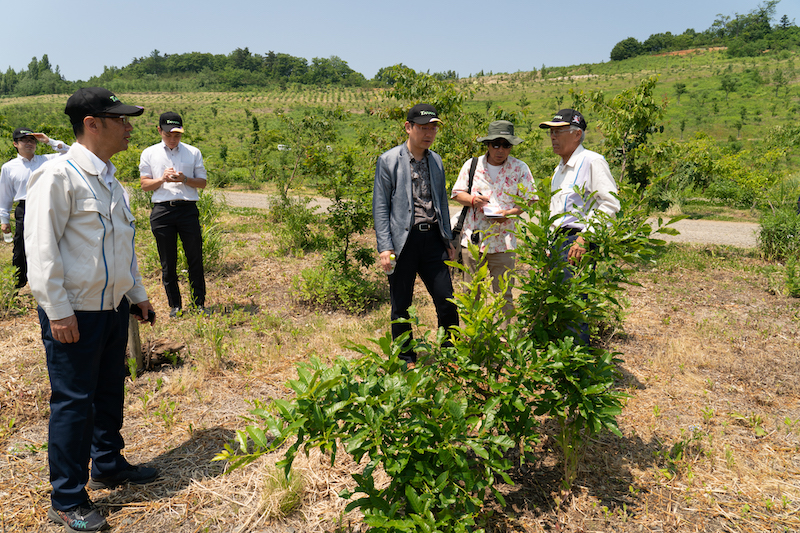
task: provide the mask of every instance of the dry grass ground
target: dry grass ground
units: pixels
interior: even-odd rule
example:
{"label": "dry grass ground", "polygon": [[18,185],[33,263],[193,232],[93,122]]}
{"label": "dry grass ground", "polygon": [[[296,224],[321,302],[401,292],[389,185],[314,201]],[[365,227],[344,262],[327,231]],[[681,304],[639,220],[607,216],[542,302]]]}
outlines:
{"label": "dry grass ground", "polygon": [[[800,302],[781,295],[769,265],[739,250],[695,248],[682,244],[656,268],[637,274],[642,286],[627,290],[629,305],[623,328],[604,342],[622,354],[620,386],[631,395],[620,419],[623,438],[603,434],[591,443],[572,494],[561,494],[559,458],[546,437],[539,446],[538,461],[512,473],[515,485],[502,488],[508,495],[506,508],[496,506],[489,530],[500,532],[568,531],[579,532],[800,531]],[[225,476],[222,465],[209,461],[244,423],[250,399],[268,400],[288,395],[284,382],[294,374],[294,363],[315,356],[325,359],[348,354],[345,343],[380,336],[389,325],[387,304],[359,317],[307,309],[297,304],[290,294],[291,280],[301,269],[317,264],[318,257],[277,257],[256,216],[229,214],[222,224],[237,231],[226,234],[229,249],[224,270],[208,277],[213,316],[170,320],[157,273],[145,280],[160,319],[154,328],[142,328],[142,339],[153,358],[153,367],[127,384],[124,433],[128,459],[159,467],[163,476],[150,485],[91,492],[116,532],[310,532],[358,530],[359,514],[342,515],[346,503],[336,495],[351,484],[348,473],[358,467],[341,458],[331,467],[327,458],[314,454],[295,463],[303,488],[292,512],[292,503],[274,474],[275,455]],[[0,531],[56,532],[61,529],[48,522],[49,486],[46,452],[49,387],[33,301],[25,288],[22,312],[0,318]],[[435,323],[423,286],[419,286],[417,306],[426,324]],[[0,259],[6,265],[11,252],[4,246]]]}

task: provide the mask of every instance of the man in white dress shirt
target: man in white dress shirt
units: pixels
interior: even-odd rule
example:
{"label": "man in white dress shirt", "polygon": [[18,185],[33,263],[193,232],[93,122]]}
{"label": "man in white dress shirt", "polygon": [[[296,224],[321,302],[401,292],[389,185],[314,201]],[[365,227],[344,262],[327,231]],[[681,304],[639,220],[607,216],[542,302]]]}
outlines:
{"label": "man in white dress shirt", "polygon": [[181,142],[184,130],[181,116],[173,112],[166,112],[160,116],[158,129],[162,142],[147,148],[141,154],[139,169],[142,191],[153,191],[152,200],[154,205],[150,217],[151,227],[156,241],[161,263],[162,279],[170,309],[170,317],[176,318],[182,314],[182,301],[179,288],[177,270],[177,238],[180,237],[188,265],[188,276],[193,306],[204,313],[206,292],[203,266],[202,235],[197,204],[199,197],[198,190],[206,187],[207,175],[201,152],[197,148]]}
{"label": "man in white dress shirt", "polygon": [[[19,290],[27,284],[27,268],[24,241],[24,223],[25,203],[27,192],[27,184],[31,175],[48,160],[55,158],[69,150],[70,146],[58,140],[53,140],[43,133],[34,133],[30,128],[16,128],[12,136],[13,144],[18,153],[17,157],[4,164],[0,170],[0,224],[2,233],[7,234],[11,233],[10,216],[13,203],[17,204],[14,210],[15,228],[13,240],[12,264],[16,269],[16,286]],[[38,142],[45,143],[58,152],[54,154],[39,155],[35,154]]]}
{"label": "man in white dress shirt", "polygon": [[[550,211],[551,216],[561,215],[554,223],[558,232],[565,236],[565,244],[559,251],[564,261],[564,282],[573,277],[572,265],[577,264],[590,247],[591,237],[596,225],[606,223],[598,220],[598,212],[614,217],[620,211],[620,202],[616,196],[618,189],[607,162],[603,156],[583,147],[587,123],[582,114],[572,108],[558,111],[551,121],[542,122],[539,128],[548,129],[553,152],[562,158],[552,177]],[[589,341],[587,324],[579,324],[579,340],[585,344]]]}

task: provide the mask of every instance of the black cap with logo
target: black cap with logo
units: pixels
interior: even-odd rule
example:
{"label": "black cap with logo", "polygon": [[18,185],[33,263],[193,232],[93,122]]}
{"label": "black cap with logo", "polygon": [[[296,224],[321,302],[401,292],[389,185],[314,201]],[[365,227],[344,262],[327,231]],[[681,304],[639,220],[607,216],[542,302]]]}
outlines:
{"label": "black cap with logo", "polygon": [[24,128],[20,127],[15,129],[12,136],[13,141],[17,141],[25,137],[34,136],[34,132],[28,128]]}
{"label": "black cap with logo", "polygon": [[182,133],[184,132],[182,120],[181,116],[174,112],[166,112],[161,114],[159,120],[159,126],[163,132],[167,133],[173,131]]}
{"label": "black cap with logo", "polygon": [[84,118],[88,116],[96,116],[106,114],[118,115],[139,116],[144,112],[144,107],[123,104],[112,92],[100,87],[86,87],[78,90],[68,99],[65,109],[65,113],[69,116],[72,123],[80,122]]}
{"label": "black cap with logo", "polygon": [[427,104],[417,104],[408,111],[407,118],[408,122],[419,124],[426,124],[432,122],[443,122],[438,118],[438,114],[434,106]]}
{"label": "black cap with logo", "polygon": [[583,116],[577,111],[569,108],[567,109],[563,109],[557,112],[552,121],[547,121],[540,123],[539,128],[546,129],[554,127],[569,126],[578,126],[583,130],[587,130],[587,124]]}

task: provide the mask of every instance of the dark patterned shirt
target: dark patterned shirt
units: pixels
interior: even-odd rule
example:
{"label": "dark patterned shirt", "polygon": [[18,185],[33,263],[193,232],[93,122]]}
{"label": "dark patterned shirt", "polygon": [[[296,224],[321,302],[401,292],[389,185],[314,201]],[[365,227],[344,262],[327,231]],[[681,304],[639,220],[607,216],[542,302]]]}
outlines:
{"label": "dark patterned shirt", "polygon": [[432,223],[436,222],[436,214],[433,204],[430,174],[427,162],[427,157],[428,151],[426,150],[425,155],[420,161],[416,161],[409,151],[410,164],[412,175],[412,193],[414,201],[414,226],[423,223]]}

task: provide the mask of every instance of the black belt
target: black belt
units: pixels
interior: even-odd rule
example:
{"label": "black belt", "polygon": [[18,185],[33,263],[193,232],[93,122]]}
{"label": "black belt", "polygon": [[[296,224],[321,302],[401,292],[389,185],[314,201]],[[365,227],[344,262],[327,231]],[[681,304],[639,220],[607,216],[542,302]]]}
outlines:
{"label": "black belt", "polygon": [[426,232],[438,229],[438,223],[421,223],[414,226],[413,229],[415,229],[422,232]]}
{"label": "black belt", "polygon": [[183,200],[172,200],[174,201],[157,202],[158,205],[168,205],[172,207],[178,206],[182,206],[192,204],[196,204],[196,202],[195,201]]}
{"label": "black belt", "polygon": [[582,228],[566,227],[561,227],[556,230],[556,233],[565,235],[570,236],[574,236],[579,234],[583,232]]}

